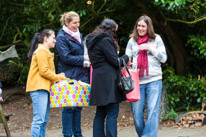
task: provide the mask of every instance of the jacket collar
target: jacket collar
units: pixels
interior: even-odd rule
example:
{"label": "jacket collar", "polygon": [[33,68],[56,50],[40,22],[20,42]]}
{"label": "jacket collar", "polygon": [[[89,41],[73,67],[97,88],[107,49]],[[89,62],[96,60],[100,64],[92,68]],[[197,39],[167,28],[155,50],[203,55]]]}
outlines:
{"label": "jacket collar", "polygon": [[[51,55],[49,56],[54,56],[54,53],[53,55],[47,46],[42,44],[38,44],[38,48],[37,49],[44,49]],[[38,50],[36,50],[36,51],[37,51]]]}
{"label": "jacket collar", "polygon": [[82,34],[80,32],[81,43],[75,39],[69,34],[67,33],[62,29],[61,30],[64,36],[68,38],[70,40],[81,46],[83,49],[84,46],[83,45]]}

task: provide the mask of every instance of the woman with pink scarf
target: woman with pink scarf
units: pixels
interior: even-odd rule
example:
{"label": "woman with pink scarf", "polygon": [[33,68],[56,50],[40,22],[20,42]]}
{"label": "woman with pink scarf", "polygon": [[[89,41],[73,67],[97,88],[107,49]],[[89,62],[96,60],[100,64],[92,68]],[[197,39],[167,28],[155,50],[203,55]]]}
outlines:
{"label": "woman with pink scarf", "polygon": [[[131,105],[133,116],[136,131],[139,137],[157,137],[158,126],[159,106],[161,96],[162,86],[162,74],[161,63],[165,63],[167,59],[167,56],[164,44],[160,36],[154,33],[153,25],[150,17],[143,15],[137,19],[136,23],[134,27],[133,31],[130,35],[130,39],[127,44],[126,53],[129,57],[133,59],[132,64],[133,62],[133,68],[139,71],[140,96],[140,100],[137,102],[132,102]],[[146,123],[144,117],[145,105],[147,105],[147,112]]]}
{"label": "woman with pink scarf", "polygon": [[[82,36],[80,32],[79,33],[80,20],[79,16],[76,12],[72,11],[68,12],[65,12],[60,19],[62,26],[57,35],[55,48],[56,46],[56,54],[58,58],[58,72],[61,73],[63,72],[68,77],[72,79],[79,80],[83,82],[89,83],[89,69],[88,69],[84,67],[84,63],[89,61],[88,55],[84,55],[84,45]],[[76,137],[82,137],[81,128],[81,112],[82,108],[80,107],[64,107],[62,113],[62,126],[63,130],[62,132],[64,136],[65,137],[72,137],[73,134]]]}

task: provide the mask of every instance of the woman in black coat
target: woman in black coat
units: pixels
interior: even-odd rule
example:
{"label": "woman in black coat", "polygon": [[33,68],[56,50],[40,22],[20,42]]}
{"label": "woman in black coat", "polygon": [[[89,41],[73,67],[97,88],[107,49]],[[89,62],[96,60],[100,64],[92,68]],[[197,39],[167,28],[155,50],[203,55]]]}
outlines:
{"label": "woman in black coat", "polygon": [[[116,49],[117,45],[116,31],[118,26],[113,19],[104,19],[102,23],[90,34],[86,37],[86,43],[88,50],[89,57],[93,68],[92,80],[92,84],[90,98],[90,105],[97,106],[93,126],[93,137],[117,137],[117,119],[119,111],[119,103],[126,97],[118,89],[117,84],[119,80],[118,69],[119,69],[118,56]],[[125,55],[119,58],[121,63],[123,58],[127,63],[129,60],[129,56]],[[104,123],[106,117],[106,136],[104,130]]]}

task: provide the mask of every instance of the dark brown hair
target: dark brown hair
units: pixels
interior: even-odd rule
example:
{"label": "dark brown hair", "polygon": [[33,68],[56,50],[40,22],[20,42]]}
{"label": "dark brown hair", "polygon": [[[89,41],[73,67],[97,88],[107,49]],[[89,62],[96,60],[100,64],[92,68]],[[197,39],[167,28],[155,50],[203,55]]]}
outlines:
{"label": "dark brown hair", "polygon": [[40,33],[37,32],[37,34],[36,32],[30,44],[30,48],[27,57],[28,55],[28,58],[31,62],[32,56],[33,54],[35,50],[36,50],[39,43],[43,43],[44,41],[44,37],[48,37],[52,35],[54,32],[53,30],[49,29],[45,29]]}
{"label": "dark brown hair", "polygon": [[120,47],[119,47],[117,38],[116,31],[117,24],[114,20],[110,19],[104,19],[100,25],[96,27],[96,29],[92,32],[93,34],[100,33],[104,33],[104,32],[110,35],[112,38],[116,47],[116,50],[119,51],[120,49]]}

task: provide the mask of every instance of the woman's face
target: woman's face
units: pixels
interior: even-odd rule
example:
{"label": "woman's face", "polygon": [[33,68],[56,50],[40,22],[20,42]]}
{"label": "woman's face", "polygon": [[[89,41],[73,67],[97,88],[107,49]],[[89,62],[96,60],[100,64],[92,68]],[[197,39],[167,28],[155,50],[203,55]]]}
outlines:
{"label": "woman's face", "polygon": [[52,33],[53,34],[48,37],[46,37],[46,40],[48,48],[54,48],[55,46],[56,41],[55,36],[55,35],[56,34]]}
{"label": "woman's face", "polygon": [[143,21],[145,20],[140,20],[137,25],[137,31],[139,36],[145,36],[147,33],[148,28],[147,30],[148,27],[147,24]]}
{"label": "woman's face", "polygon": [[66,25],[68,29],[74,32],[77,32],[77,28],[78,29],[80,25],[80,21],[79,16],[74,16],[76,17],[73,17],[71,22],[67,23],[69,22],[66,22]]}
{"label": "woman's face", "polygon": [[118,25],[116,25],[116,32],[118,29]]}

